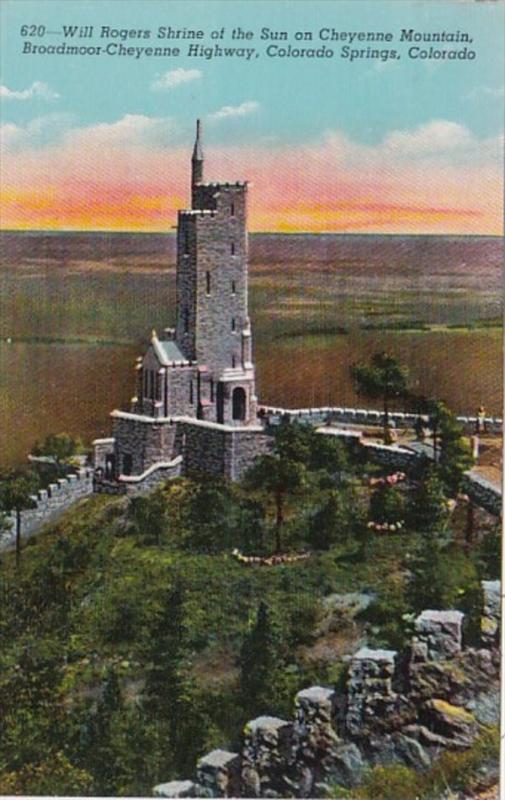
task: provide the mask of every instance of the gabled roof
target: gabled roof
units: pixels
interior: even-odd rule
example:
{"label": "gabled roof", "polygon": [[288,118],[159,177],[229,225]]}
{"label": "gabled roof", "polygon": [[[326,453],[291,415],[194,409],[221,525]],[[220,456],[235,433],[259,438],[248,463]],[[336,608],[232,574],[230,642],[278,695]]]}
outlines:
{"label": "gabled roof", "polygon": [[153,338],[152,343],[154,351],[160,362],[163,366],[167,366],[175,362],[182,362],[187,363],[188,359],[183,354],[174,340],[158,340],[157,338]]}

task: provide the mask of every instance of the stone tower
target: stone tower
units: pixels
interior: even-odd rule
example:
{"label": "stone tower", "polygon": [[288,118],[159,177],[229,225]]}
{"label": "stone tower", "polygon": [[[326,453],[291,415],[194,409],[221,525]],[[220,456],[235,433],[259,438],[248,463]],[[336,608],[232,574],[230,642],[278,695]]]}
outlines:
{"label": "stone tower", "polygon": [[196,138],[192,155],[191,210],[179,211],[177,241],[177,310],[175,340],[185,358],[198,364],[195,389],[197,417],[220,423],[245,425],[256,420],[255,380],[251,352],[251,331],[248,313],[247,222],[247,183],[204,183],[204,158],[201,139],[201,126],[198,120]]}

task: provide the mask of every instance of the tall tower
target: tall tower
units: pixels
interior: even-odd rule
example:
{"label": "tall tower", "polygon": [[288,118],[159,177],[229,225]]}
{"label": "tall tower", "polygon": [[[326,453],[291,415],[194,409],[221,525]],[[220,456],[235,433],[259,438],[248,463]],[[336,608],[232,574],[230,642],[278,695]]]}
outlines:
{"label": "tall tower", "polygon": [[176,340],[185,357],[198,363],[198,416],[217,422],[248,424],[256,421],[256,402],[251,347],[251,335],[248,307],[247,183],[203,183],[204,163],[202,145],[201,125],[198,121],[192,157],[191,210],[179,211],[177,251],[177,307]]}

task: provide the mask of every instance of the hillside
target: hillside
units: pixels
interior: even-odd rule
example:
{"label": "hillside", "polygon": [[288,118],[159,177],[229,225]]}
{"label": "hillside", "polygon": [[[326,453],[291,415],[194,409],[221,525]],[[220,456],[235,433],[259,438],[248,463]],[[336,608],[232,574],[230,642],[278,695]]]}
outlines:
{"label": "hillside", "polygon": [[[290,457],[303,467],[304,480],[285,497],[281,552],[310,552],[310,557],[291,563],[247,565],[232,555],[233,549],[261,555],[272,554],[275,538],[275,505],[270,494],[247,483],[239,487],[182,477],[146,498],[132,499],[95,496],[71,508],[60,521],[25,546],[18,572],[11,555],[5,555],[1,568],[2,602],[0,616],[1,793],[91,794],[146,795],[156,783],[192,773],[197,758],[214,747],[236,748],[245,721],[258,714],[290,714],[294,693],[312,683],[333,685],[343,678],[346,656],[362,645],[402,648],[413,616],[425,607],[461,608],[469,618],[468,641],[477,635],[473,622],[480,614],[479,579],[496,577],[499,537],[488,515],[476,513],[473,545],[464,542],[465,516],[457,507],[449,520],[439,502],[430,504],[438,524],[447,530],[442,539],[426,532],[428,522],[416,516],[420,487],[426,487],[426,476],[385,489],[376,468],[352,461],[339,447],[324,453],[324,469],[314,440],[306,432],[291,444]],[[383,515],[405,520],[393,533],[373,533],[367,521]],[[258,608],[267,608],[262,624]]]}

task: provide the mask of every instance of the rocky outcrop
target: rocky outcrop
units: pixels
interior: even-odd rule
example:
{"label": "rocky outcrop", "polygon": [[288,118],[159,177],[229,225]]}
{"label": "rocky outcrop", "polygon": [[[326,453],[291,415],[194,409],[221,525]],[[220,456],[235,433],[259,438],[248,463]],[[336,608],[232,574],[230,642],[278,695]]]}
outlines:
{"label": "rocky outcrop", "polygon": [[500,656],[498,646],[500,582],[484,581],[483,586],[482,644],[480,648],[464,648],[462,637],[464,615],[458,611],[425,610],[415,621],[415,635],[405,652],[362,647],[351,657],[344,686],[340,687],[311,686],[295,695],[293,721],[263,715],[246,724],[239,754],[216,749],[198,762],[194,781],[175,781],[155,787],[154,795],[165,797],[327,797],[335,784],[350,788],[358,784],[365,769],[375,765],[402,764],[421,771],[428,769],[444,750],[460,751],[469,747],[478,735],[481,724],[498,723],[499,709]]}
{"label": "rocky outcrop", "polygon": [[492,647],[494,645],[498,646],[499,638],[500,594],[500,581],[496,580],[492,581],[487,580],[482,582],[482,586],[484,597],[484,609],[481,621],[481,634],[483,642],[488,646]]}

